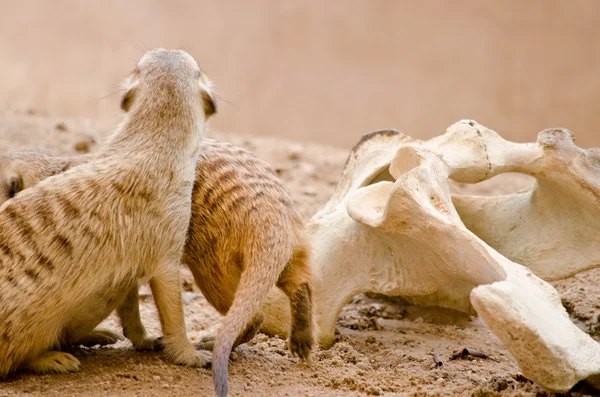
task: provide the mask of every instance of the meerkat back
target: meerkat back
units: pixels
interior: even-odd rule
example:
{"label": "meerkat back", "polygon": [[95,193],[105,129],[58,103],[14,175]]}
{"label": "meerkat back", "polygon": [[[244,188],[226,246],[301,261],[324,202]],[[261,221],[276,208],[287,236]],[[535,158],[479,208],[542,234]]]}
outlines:
{"label": "meerkat back", "polygon": [[4,203],[0,209],[0,379],[20,368],[40,372],[66,372],[78,369],[80,363],[71,354],[49,350],[64,341],[90,331],[112,311],[141,278],[150,278],[163,328],[165,351],[174,362],[190,365],[205,365],[209,358],[206,352],[196,352],[185,335],[177,268],[183,247],[190,214],[191,192],[197,155],[207,119],[214,111],[214,105],[203,76],[193,59],[185,52],[158,49],[147,53],[138,64],[128,83],[122,106],[128,112],[125,119],[100,153],[90,161],[48,178]]}
{"label": "meerkat back", "polygon": [[264,162],[246,150],[215,141],[205,140],[205,148],[198,161],[196,181],[192,198],[192,217],[182,260],[191,270],[198,285],[208,301],[225,316],[214,342],[213,361],[213,378],[217,395],[221,397],[228,393],[227,368],[229,355],[233,347],[251,339],[261,326],[262,318],[259,309],[270,289],[277,284],[290,298],[292,316],[290,349],[304,359],[308,356],[313,344],[311,281],[312,275],[308,262],[308,247],[304,234],[303,222],[275,172]]}

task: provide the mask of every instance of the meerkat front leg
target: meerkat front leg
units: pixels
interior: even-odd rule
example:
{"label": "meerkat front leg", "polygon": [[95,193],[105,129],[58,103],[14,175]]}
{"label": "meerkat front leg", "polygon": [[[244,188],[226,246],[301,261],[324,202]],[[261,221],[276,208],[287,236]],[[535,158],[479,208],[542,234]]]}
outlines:
{"label": "meerkat front leg", "polygon": [[132,342],[134,349],[138,351],[149,351],[153,350],[157,351],[162,349],[162,345],[157,338],[148,337],[144,326],[141,320],[139,308],[139,293],[138,286],[136,286],[128,293],[124,301],[118,306],[117,311],[118,316],[120,319],[123,330],[123,335]]}
{"label": "meerkat front leg", "polygon": [[211,361],[211,352],[201,350],[197,351],[187,337],[186,333],[179,277],[179,270],[176,266],[170,265],[162,269],[150,280],[150,284],[160,319],[163,334],[161,342],[168,357],[177,364],[191,366],[207,366]]}
{"label": "meerkat front leg", "polygon": [[304,246],[295,251],[292,258],[280,275],[277,285],[288,297],[290,301],[291,317],[291,328],[289,334],[289,348],[293,355],[297,355],[301,358],[306,359],[310,355],[314,342],[314,327],[311,280],[312,276],[308,261],[309,261],[307,248]]}

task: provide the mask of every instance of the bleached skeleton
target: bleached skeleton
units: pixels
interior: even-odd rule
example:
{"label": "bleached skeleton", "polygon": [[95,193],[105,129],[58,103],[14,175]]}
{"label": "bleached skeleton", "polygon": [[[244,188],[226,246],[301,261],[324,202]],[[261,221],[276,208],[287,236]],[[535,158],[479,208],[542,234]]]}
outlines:
{"label": "bleached skeleton", "polygon": [[[594,150],[583,150],[574,145],[572,133],[562,129],[545,130],[539,134],[537,143],[518,144],[503,140],[498,134],[472,121],[461,121],[451,126],[445,134],[425,142],[412,139],[395,131],[382,131],[366,135],[352,151],[333,197],[309,222],[314,246],[312,261],[318,277],[314,287],[314,304],[320,344],[325,347],[332,345],[335,323],[343,306],[356,294],[370,292],[403,297],[417,304],[442,306],[469,312],[475,310],[516,359],[524,375],[549,390],[566,391],[579,381],[600,373],[600,346],[571,322],[555,289],[544,281],[564,278],[600,265],[600,155]],[[504,172],[519,172],[533,176],[537,181],[530,189],[516,194],[495,197],[451,196],[448,178],[458,182],[477,183]],[[284,335],[282,318],[289,317],[285,296],[273,292],[264,308],[266,332]]]}

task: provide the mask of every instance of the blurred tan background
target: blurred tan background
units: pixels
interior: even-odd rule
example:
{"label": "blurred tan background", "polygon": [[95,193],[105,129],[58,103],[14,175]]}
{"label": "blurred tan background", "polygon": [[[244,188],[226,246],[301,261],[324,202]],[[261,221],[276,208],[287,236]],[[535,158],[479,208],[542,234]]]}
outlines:
{"label": "blurred tan background", "polygon": [[347,149],[365,132],[390,126],[420,138],[435,136],[456,120],[471,117],[514,140],[534,140],[537,132],[546,127],[564,126],[574,131],[580,146],[600,146],[600,0],[491,0],[357,1],[327,0],[263,1],[256,0],[184,1],[49,1],[0,1],[0,106],[31,108],[43,114],[118,120],[119,82],[133,67],[145,49],[160,46],[186,48],[215,82],[222,100],[214,128],[225,131],[279,136],[330,143]]}

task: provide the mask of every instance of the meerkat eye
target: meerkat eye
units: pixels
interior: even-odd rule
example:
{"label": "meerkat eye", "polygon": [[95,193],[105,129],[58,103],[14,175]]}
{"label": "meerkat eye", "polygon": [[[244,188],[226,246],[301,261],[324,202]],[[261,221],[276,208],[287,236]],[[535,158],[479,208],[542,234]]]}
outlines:
{"label": "meerkat eye", "polygon": [[9,197],[12,198],[18,193],[23,190],[23,181],[21,177],[19,176],[15,176],[11,179],[9,189]]}

